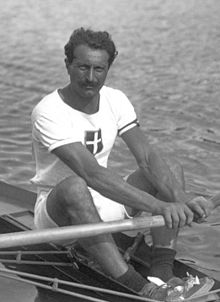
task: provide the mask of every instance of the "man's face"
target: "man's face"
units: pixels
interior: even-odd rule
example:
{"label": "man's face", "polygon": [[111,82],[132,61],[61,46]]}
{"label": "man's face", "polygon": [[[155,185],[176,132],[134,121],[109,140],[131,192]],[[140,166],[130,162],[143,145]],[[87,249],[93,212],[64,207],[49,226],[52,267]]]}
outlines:
{"label": "man's face", "polygon": [[85,45],[80,45],[75,48],[74,54],[74,58],[71,64],[67,64],[67,69],[70,76],[71,86],[74,92],[79,96],[84,99],[92,99],[98,95],[99,91],[104,84],[108,71],[109,66],[108,63],[109,55],[106,50],[97,49],[93,49]]}

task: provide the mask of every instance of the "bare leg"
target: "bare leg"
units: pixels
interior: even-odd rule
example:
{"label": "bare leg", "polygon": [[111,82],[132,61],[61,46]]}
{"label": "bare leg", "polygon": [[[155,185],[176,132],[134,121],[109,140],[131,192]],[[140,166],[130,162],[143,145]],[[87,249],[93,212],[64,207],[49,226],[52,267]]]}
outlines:
{"label": "bare leg", "polygon": [[[157,228],[152,228],[151,231],[152,238],[154,247],[162,247],[175,249],[178,232],[178,230],[169,229],[165,227],[159,227]],[[132,185],[152,195],[157,197],[159,199],[169,202],[169,200],[166,200],[163,196],[159,195],[157,191],[152,185],[145,177],[143,173],[138,169],[128,177],[127,182]],[[176,164],[172,166],[172,170],[175,175],[181,184],[184,189],[185,185],[182,167],[177,164]],[[133,213],[131,214],[135,214],[136,209],[133,209]]]}
{"label": "bare leg", "polygon": [[[155,276],[160,278],[166,282],[173,278],[173,264],[175,257],[176,251],[175,251],[178,233],[178,230],[169,229],[164,227],[151,228],[151,233],[153,244],[152,248],[151,263],[150,275]],[[129,176],[127,180],[130,184],[155,196],[159,199],[169,202],[169,200],[166,200],[163,196],[159,195],[155,188],[152,185],[145,177],[143,173],[139,169]],[[183,187],[184,187],[184,180],[182,168],[178,165],[173,168],[173,172]]]}
{"label": "bare leg", "polygon": [[[177,233],[175,230],[166,228],[167,227],[158,227],[156,228],[152,228],[151,230],[151,234],[154,248],[155,247],[159,247],[174,248],[175,246],[176,239],[177,235]],[[128,177],[127,181],[132,185],[140,189],[141,190],[145,191],[152,195],[157,197],[158,198],[160,197],[155,189],[146,179],[142,172],[138,169]],[[134,214],[134,210],[132,214]]]}
{"label": "bare leg", "polygon": [[[178,236],[179,230],[168,229],[165,227],[160,227],[151,230],[152,237],[154,244],[155,247],[165,247],[169,248],[176,249],[177,238]],[[182,167],[177,163],[171,165],[171,169],[176,178],[179,182],[184,191],[185,189],[185,184],[184,173]],[[157,198],[165,201],[169,202],[169,200],[166,200],[164,197],[157,194]]]}
{"label": "bare leg", "polygon": [[[49,195],[47,201],[47,211],[51,218],[60,226],[81,224],[88,223],[93,223],[102,222],[94,204],[90,193],[84,180],[77,176],[73,176],[66,179],[55,187],[53,191]],[[102,267],[105,272],[114,278],[117,278],[122,275],[128,270],[128,266],[120,254],[116,245],[113,240],[111,234],[106,234],[84,239],[79,241],[82,247],[87,250]]]}

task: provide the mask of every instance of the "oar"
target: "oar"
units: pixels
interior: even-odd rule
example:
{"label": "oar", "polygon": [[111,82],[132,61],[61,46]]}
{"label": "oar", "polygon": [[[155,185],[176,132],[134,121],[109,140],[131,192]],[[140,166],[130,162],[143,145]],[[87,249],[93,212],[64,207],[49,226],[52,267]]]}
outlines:
{"label": "oar", "polygon": [[102,234],[133,230],[146,229],[144,228],[163,226],[165,225],[164,218],[161,216],[152,216],[148,217],[139,217],[131,219],[121,220],[109,222],[105,222],[72,226],[63,227],[46,229],[42,230],[35,230],[10,233],[0,235],[0,248],[6,248],[27,245],[39,244],[44,243],[64,241],[69,241],[81,238],[85,238]]}

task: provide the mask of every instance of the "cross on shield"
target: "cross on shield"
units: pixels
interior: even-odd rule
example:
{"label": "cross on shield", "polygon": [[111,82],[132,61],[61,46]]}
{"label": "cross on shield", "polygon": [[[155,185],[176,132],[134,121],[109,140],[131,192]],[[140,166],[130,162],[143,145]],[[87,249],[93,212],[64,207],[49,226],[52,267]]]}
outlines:
{"label": "cross on shield", "polygon": [[97,129],[99,130],[90,131],[86,131],[85,136],[85,144],[88,150],[94,155],[98,153],[103,149],[103,145],[101,133],[101,129]]}

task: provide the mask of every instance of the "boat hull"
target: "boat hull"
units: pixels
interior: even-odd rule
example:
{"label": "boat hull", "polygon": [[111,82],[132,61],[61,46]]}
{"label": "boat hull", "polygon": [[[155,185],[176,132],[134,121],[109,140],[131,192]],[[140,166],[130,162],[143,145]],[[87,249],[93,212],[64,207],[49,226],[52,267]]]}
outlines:
{"label": "boat hull", "polygon": [[[64,302],[75,301],[77,302],[86,301],[85,297],[90,297],[98,300],[119,302],[140,301],[134,297],[135,292],[113,280],[104,274],[96,264],[91,261],[83,251],[76,246],[72,249],[68,249],[57,245],[48,243],[29,246],[19,246],[19,253],[17,248],[4,249],[0,250],[0,262],[8,269],[40,276],[54,278],[78,284],[82,284],[100,288],[104,288],[133,296],[130,298],[107,293],[102,293],[84,288],[80,288],[59,284],[59,288],[79,295],[74,297],[60,292],[54,289],[43,288],[38,286],[25,287],[28,293],[33,292],[36,294],[33,300],[27,300],[30,302],[60,301]],[[29,230],[33,228],[33,209],[36,197],[35,193],[0,182],[0,198],[1,205],[10,205],[6,212],[4,209],[0,218],[0,233],[8,233]],[[142,241],[139,245],[139,247],[135,253],[131,255],[130,262],[139,272],[146,276],[148,275],[150,256],[150,251]],[[193,275],[204,276],[204,274],[196,270],[196,269],[178,261],[175,261],[174,270],[175,274],[180,277],[185,277],[187,272]],[[122,254],[133,244],[134,238],[129,237],[121,232],[113,235]],[[213,290],[220,288],[220,281],[216,281]],[[43,282],[43,284],[49,284],[54,286],[53,281],[48,282]],[[30,276],[21,279],[33,280]]]}

